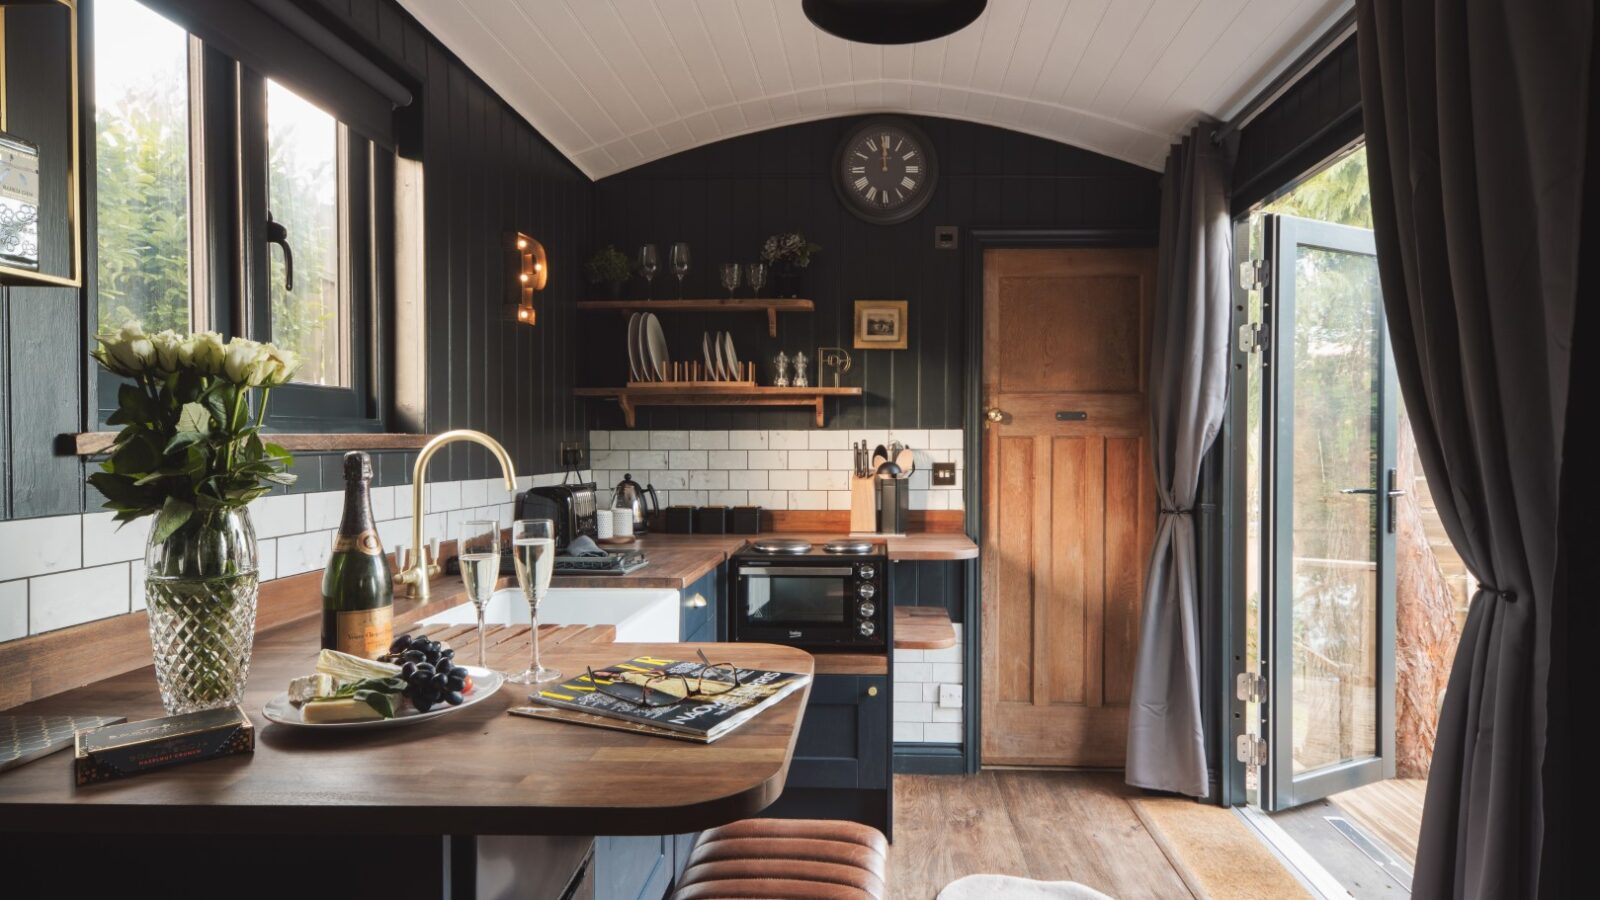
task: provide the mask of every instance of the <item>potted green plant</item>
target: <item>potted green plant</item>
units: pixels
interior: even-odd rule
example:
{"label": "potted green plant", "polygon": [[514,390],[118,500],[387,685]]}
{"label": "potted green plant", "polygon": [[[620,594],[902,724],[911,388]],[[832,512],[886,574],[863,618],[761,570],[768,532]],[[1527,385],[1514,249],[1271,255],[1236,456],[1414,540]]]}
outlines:
{"label": "potted green plant", "polygon": [[612,245],[608,244],[591,256],[584,266],[586,277],[591,284],[606,284],[609,299],[621,299],[624,286],[632,274],[632,266],[628,257]]}
{"label": "potted green plant", "polygon": [[768,237],[762,246],[761,257],[770,267],[778,297],[798,297],[803,289],[803,271],[809,266],[812,256],[821,250],[821,246],[810,241],[801,233],[780,233]]}
{"label": "potted green plant", "polygon": [[157,678],[163,703],[170,714],[238,704],[242,700],[253,645],[259,568],[248,504],[278,485],[294,484],[290,453],[260,436],[271,389],[288,381],[300,363],[297,353],[238,337],[225,343],[218,333],[145,333],[138,322],[131,322],[114,333],[99,336],[91,355],[109,372],[126,378],[108,424],[121,426],[105,461],[87,478],[122,525],[153,516],[146,552],[146,602]]}

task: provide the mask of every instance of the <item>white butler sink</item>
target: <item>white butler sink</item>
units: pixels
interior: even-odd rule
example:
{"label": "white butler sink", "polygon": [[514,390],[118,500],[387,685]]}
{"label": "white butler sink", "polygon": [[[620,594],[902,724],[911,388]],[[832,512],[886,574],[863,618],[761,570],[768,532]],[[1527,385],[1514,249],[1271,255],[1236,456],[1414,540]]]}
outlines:
{"label": "white butler sink", "polygon": [[[618,642],[677,642],[680,638],[679,593],[669,589],[620,588],[616,589],[556,588],[549,591],[540,606],[540,624],[615,625]],[[531,620],[529,608],[519,588],[497,591],[486,606],[486,621],[490,624],[528,624]],[[471,603],[465,603],[422,620],[421,624],[459,625],[476,623],[476,612]]]}

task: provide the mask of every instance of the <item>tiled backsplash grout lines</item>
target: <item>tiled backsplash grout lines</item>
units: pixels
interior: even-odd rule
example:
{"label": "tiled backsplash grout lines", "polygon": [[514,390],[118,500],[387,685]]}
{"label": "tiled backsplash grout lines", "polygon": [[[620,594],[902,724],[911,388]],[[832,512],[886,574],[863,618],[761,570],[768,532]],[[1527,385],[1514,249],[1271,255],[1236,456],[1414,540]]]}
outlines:
{"label": "tiled backsplash grout lines", "polygon": [[[850,508],[849,473],[853,466],[852,444],[865,439],[870,449],[897,439],[913,450],[915,463],[910,486],[910,506],[914,509],[962,509],[963,433],[960,429],[876,430],[671,431],[667,430],[590,431],[591,464],[602,489],[612,487],[628,473],[642,485],[654,485],[664,505],[755,505],[774,510],[846,510]],[[931,485],[932,462],[955,462],[958,471],[955,486]]]}
{"label": "tiled backsplash grout lines", "polygon": [[[118,530],[110,513],[99,512],[0,522],[0,642],[144,609],[144,550],[150,522],[138,521]],[[258,541],[261,577],[263,581],[322,569],[342,512],[343,491],[266,496],[249,506]],[[469,517],[490,514],[508,525],[513,517],[512,500],[499,479],[430,483],[426,536],[444,540]],[[373,515],[386,551],[411,542],[411,484],[372,488]],[[520,477],[518,487],[561,483],[562,473]]]}
{"label": "tiled backsplash grout lines", "polygon": [[959,743],[963,742],[964,686],[962,624],[955,624],[957,639],[955,646],[939,650],[894,650],[894,685],[893,736],[897,743]]}

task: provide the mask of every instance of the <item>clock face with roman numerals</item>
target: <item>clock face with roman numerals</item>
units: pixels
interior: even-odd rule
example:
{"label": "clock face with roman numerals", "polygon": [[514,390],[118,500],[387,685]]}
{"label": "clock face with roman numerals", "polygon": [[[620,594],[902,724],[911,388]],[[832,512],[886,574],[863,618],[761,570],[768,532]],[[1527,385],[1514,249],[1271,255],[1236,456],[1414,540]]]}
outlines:
{"label": "clock face with roman numerals", "polygon": [[890,224],[905,221],[921,210],[931,198],[937,174],[937,161],[931,144],[924,133],[909,121],[881,116],[859,124],[846,135],[835,156],[835,185],[844,205],[861,218],[875,223]]}

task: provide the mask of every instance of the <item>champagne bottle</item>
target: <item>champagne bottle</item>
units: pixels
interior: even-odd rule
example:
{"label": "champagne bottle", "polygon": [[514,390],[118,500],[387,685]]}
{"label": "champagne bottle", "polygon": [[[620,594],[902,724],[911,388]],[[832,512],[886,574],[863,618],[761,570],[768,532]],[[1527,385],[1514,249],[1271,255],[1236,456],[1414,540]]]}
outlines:
{"label": "champagne bottle", "polygon": [[322,646],[370,659],[387,652],[392,640],[393,586],[391,571],[376,530],[371,510],[369,485],[372,472],[370,457],[362,451],[352,451],[344,455],[345,499],[343,514],[322,584],[323,606]]}

